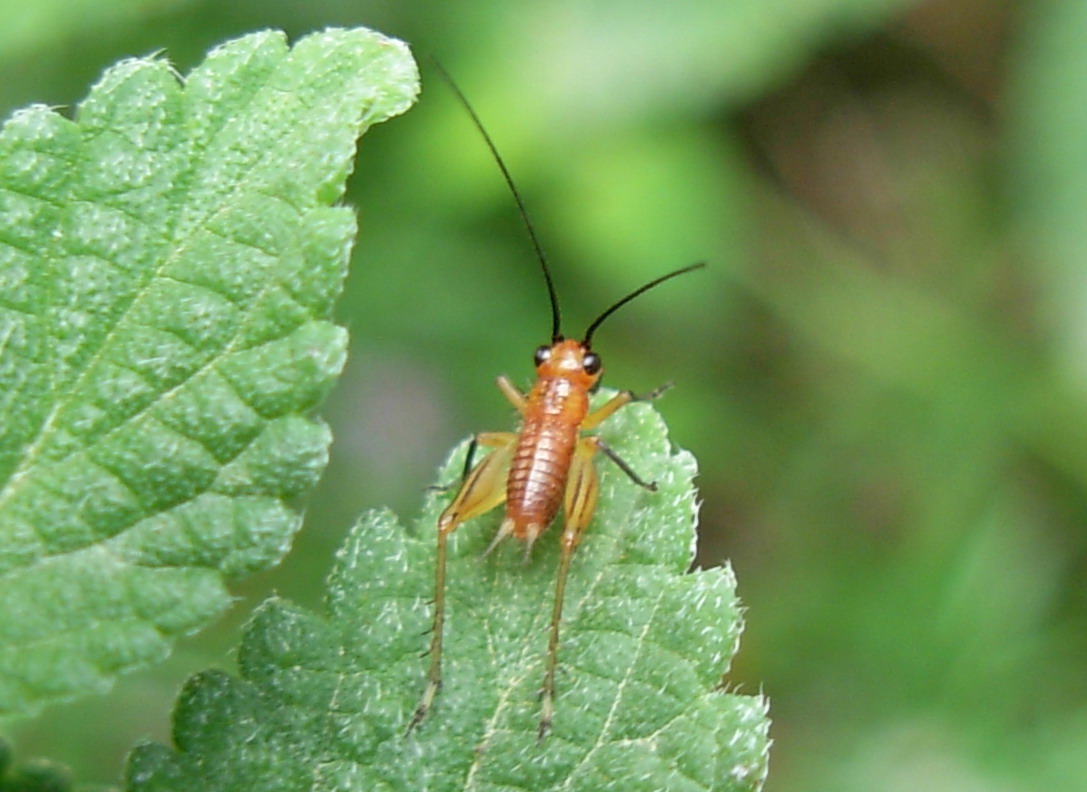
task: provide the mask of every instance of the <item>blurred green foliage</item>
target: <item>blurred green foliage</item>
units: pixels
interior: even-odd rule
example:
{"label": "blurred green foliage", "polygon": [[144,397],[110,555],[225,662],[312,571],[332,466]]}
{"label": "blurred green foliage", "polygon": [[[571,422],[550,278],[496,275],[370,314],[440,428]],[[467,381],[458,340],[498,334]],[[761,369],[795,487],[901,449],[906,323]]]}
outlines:
{"label": "blurred green foliage", "polygon": [[1079,790],[1087,786],[1087,533],[1087,102],[1087,12],[1080,0],[950,0],[909,3],[886,0],[494,2],[229,2],[99,0],[82,13],[27,14],[9,0],[0,4],[0,49],[2,105],[71,104],[114,59],[164,49],[183,72],[220,40],[256,28],[281,27],[294,36],[332,24],[365,24],[409,41],[424,64],[424,97],[411,113],[372,132],[363,143],[352,201],[360,215],[360,238],[340,317],[353,333],[349,368],[326,408],[335,436],[332,461],[292,555],[279,570],[247,582],[232,619],[184,644],[169,666],[128,679],[107,697],[62,708],[13,732],[20,757],[35,752],[72,765],[81,780],[116,779],[125,749],[138,737],[167,738],[170,705],[184,676],[224,658],[255,598],[273,590],[312,606],[337,544],[362,507],[385,504],[410,513],[447,447],[473,430],[508,428],[513,420],[492,380],[500,372],[526,383],[534,347],[548,339],[546,295],[515,209],[485,148],[443,85],[425,74],[425,56],[438,55],[472,100],[515,175],[553,264],[571,335],[613,299],[655,274],[700,259],[711,267],[648,295],[610,320],[595,339],[612,385],[642,390],[670,379],[678,384],[660,404],[676,440],[699,457],[703,504],[701,564],[733,559],[749,624],[731,683],[769,694],[774,722],[769,790]]}

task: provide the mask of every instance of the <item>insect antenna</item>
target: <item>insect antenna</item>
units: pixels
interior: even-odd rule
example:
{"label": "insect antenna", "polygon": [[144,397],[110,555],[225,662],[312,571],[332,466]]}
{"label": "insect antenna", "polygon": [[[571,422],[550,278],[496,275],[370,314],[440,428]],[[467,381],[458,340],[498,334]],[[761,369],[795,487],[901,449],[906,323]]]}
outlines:
{"label": "insect antenna", "polygon": [[590,324],[583,337],[582,344],[587,349],[591,348],[591,338],[596,329],[611,315],[621,307],[647,291],[668,280],[678,276],[705,267],[704,261],[675,270],[659,277],[643,285],[619,300],[604,311]]}
{"label": "insect antenna", "polygon": [[505,163],[481,121],[466,97],[452,77],[436,59],[432,59],[438,71],[451,88],[459,101],[467,112],[486,143],[495,160],[516,203],[542,269],[548,291],[552,313],[552,343],[562,340],[560,326],[560,311],[557,295],[548,263],[522,198]]}

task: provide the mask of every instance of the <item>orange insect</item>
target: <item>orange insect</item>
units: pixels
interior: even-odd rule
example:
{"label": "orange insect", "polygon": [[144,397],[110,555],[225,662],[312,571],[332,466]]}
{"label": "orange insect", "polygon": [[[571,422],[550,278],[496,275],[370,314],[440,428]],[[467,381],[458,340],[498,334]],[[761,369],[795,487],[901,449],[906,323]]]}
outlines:
{"label": "orange insect", "polygon": [[[463,523],[485,513],[505,502],[505,517],[486,554],[510,534],[526,542],[526,559],[534,542],[555,518],[561,503],[564,513],[560,558],[551,621],[538,736],[541,740],[551,727],[554,712],[555,676],[564,594],[572,555],[594,513],[599,485],[592,458],[600,451],[610,459],[638,486],[655,492],[656,482],[646,482],[599,437],[580,433],[594,429],[628,402],[655,398],[669,386],[665,385],[641,397],[627,391],[620,392],[594,411],[589,409],[590,394],[598,387],[603,371],[602,359],[591,348],[592,333],[615,311],[644,292],[669,279],[704,266],[700,263],[670,272],[638,288],[609,307],[590,324],[581,341],[564,338],[560,330],[560,310],[549,268],[520,196],[506,166],[480,120],[452,79],[439,67],[489,147],[520,210],[544,274],[552,310],[552,342],[535,350],[536,383],[526,396],[505,375],[497,378],[498,387],[523,417],[520,432],[485,432],[474,435],[468,448],[460,489],[438,519],[433,628],[430,649],[431,659],[426,689],[409,725],[408,733],[426,716],[441,685],[441,657],[445,611],[447,537]],[[473,468],[475,453],[481,445],[492,450]]]}

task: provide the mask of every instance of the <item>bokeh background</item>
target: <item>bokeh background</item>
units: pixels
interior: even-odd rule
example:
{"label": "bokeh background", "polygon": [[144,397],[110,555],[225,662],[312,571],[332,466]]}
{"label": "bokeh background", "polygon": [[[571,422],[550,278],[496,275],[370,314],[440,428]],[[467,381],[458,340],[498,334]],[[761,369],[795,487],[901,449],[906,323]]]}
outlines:
{"label": "bokeh background", "polygon": [[269,26],[297,36],[330,25],[367,25],[410,41],[424,66],[424,92],[417,108],[366,136],[349,196],[361,219],[355,263],[338,315],[353,333],[350,365],[324,411],[336,432],[331,466],[310,500],[306,527],[283,567],[239,584],[239,605],[218,627],[184,641],[168,665],[124,679],[110,695],[60,707],[14,730],[19,755],[42,754],[70,764],[83,782],[115,780],[133,740],[168,739],[172,699],[187,674],[210,665],[229,666],[240,622],[272,590],[316,608],[333,551],[360,510],[385,503],[410,516],[450,444],[474,430],[508,428],[510,411],[492,383],[499,372],[527,382],[533,349],[549,334],[546,295],[519,218],[484,145],[425,58],[438,56],[471,96],[520,185],[555,271],[571,334],[611,301],[656,274],[702,259],[711,265],[624,308],[596,337],[613,385],[641,391],[671,379],[678,384],[660,403],[678,443],[694,451],[702,464],[702,566],[732,561],[747,608],[747,632],[729,679],[743,691],[765,690],[773,704],[770,792],[1087,790],[1087,4],[1079,0],[728,0],[343,1],[335,0],[0,0],[0,106],[74,105],[106,66],[121,57],[163,50],[183,73],[222,39]]}

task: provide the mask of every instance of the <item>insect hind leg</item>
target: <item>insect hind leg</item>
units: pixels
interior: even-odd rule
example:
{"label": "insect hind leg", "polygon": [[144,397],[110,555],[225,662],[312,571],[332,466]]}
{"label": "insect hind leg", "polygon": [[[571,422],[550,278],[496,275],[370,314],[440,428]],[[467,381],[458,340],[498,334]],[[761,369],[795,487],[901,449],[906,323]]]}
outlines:
{"label": "insect hind leg", "polygon": [[431,659],[424,693],[405,731],[409,734],[423,719],[429,710],[441,686],[441,658],[446,599],[447,540],[449,535],[462,523],[486,512],[503,502],[506,498],[505,473],[513,453],[517,435],[512,433],[480,433],[473,438],[473,446],[481,445],[495,447],[477,466],[468,470],[456,495],[438,519],[435,570],[434,616],[429,654]]}
{"label": "insect hind leg", "polygon": [[455,486],[463,487],[472,469],[479,446],[497,447],[506,445],[511,433],[499,432],[483,432],[472,436],[467,450],[461,475],[456,481],[443,484],[428,485],[427,491],[447,492]]}
{"label": "insect hind leg", "polygon": [[586,437],[579,440],[571,465],[568,479],[564,494],[564,524],[560,539],[560,561],[556,581],[545,674],[541,697],[541,715],[538,731],[538,740],[542,740],[550,730],[554,715],[555,683],[560,628],[568,574],[573,554],[595,511],[599,488],[599,480],[593,464],[593,458],[598,448],[595,437]]}

